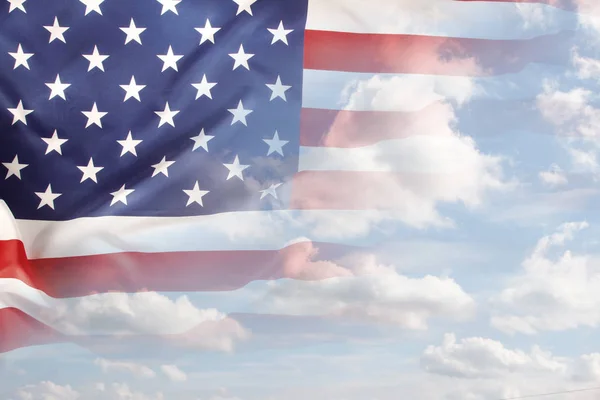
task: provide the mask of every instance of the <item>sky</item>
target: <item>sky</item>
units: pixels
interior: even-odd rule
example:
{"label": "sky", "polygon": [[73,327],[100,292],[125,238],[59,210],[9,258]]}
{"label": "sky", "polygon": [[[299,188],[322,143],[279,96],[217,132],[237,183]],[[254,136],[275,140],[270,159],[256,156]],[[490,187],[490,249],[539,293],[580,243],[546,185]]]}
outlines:
{"label": "sky", "polygon": [[[572,13],[575,31],[565,65],[549,68],[530,102],[509,106],[489,100],[491,87],[469,76],[449,86],[430,79],[411,80],[381,75],[355,81],[342,96],[348,107],[367,102],[403,106],[442,97],[447,102],[430,111],[420,128],[436,134],[435,139],[416,142],[413,157],[424,165],[440,165],[460,172],[417,182],[407,189],[385,181],[391,199],[403,194],[409,200],[394,212],[335,213],[311,226],[324,237],[369,245],[360,251],[324,259],[308,244],[299,251],[300,259],[326,278],[316,281],[289,279],[253,282],[235,291],[203,293],[151,292],[70,299],[60,311],[78,324],[62,328],[75,334],[78,325],[97,330],[119,323],[131,332],[191,330],[186,335],[175,335],[167,345],[143,338],[114,347],[92,342],[56,344],[18,349],[0,356],[0,398],[10,400],[165,400],[170,399],[193,400],[389,400],[403,398],[458,400],[498,400],[553,392],[578,391],[545,397],[554,400],[592,400],[600,391],[579,391],[600,386],[600,228],[599,151],[600,24],[588,16],[600,15],[600,8],[582,0],[580,13]],[[547,5],[513,6],[522,11],[519,28],[540,32],[555,26]],[[443,9],[438,0],[426,0],[409,9],[417,21]],[[386,163],[384,150],[363,162]],[[242,233],[260,233],[261,226],[234,227]]]}

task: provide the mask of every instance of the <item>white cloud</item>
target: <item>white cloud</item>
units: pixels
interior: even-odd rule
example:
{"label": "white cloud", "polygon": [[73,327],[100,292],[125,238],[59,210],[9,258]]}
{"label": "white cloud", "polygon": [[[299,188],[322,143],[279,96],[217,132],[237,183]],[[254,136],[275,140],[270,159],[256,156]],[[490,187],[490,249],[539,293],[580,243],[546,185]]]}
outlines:
{"label": "white cloud", "polygon": [[136,376],[146,378],[152,378],[156,376],[156,373],[150,368],[142,364],[137,363],[133,362],[119,361],[115,361],[99,358],[93,362],[101,368],[103,372],[107,373],[112,371],[117,372],[127,372],[131,373]]}
{"label": "white cloud", "polygon": [[547,185],[553,187],[567,184],[568,182],[567,178],[563,170],[557,165],[553,163],[548,171],[543,171],[539,173],[539,177],[542,182]]}
{"label": "white cloud", "polygon": [[567,364],[564,359],[557,358],[535,346],[528,352],[517,349],[513,350],[506,348],[501,342],[485,338],[478,337],[464,338],[458,343],[454,334],[445,334],[442,346],[428,346],[421,358],[421,365],[426,371],[437,374],[465,378],[497,378],[509,373],[521,374],[534,371],[566,372]]}
{"label": "white cloud", "polygon": [[572,240],[576,232],[589,227],[586,222],[563,224],[555,233],[541,238],[531,253],[522,263],[522,271],[510,281],[507,287],[492,302],[497,308],[490,322],[496,328],[509,333],[517,333],[534,334],[541,331],[557,331],[577,328],[582,326],[595,327],[600,326],[600,293],[597,289],[600,284],[600,260],[588,255],[577,255],[567,250],[557,257],[550,257],[551,252],[564,245],[568,240]]}
{"label": "white cloud", "polygon": [[64,386],[48,381],[43,381],[37,384],[27,385],[18,390],[16,396],[22,400],[76,400],[81,398],[80,393],[75,390],[69,385],[64,385]]}
{"label": "white cloud", "polygon": [[591,381],[600,382],[600,353],[592,353],[590,354],[583,355],[576,361],[575,365],[574,378],[580,381]]}
{"label": "white cloud", "polygon": [[133,390],[125,383],[113,383],[111,387],[111,392],[110,397],[107,397],[107,400],[163,400],[165,399],[164,395],[160,392],[153,395],[149,395],[142,392]]}
{"label": "white cloud", "polygon": [[444,277],[426,276],[422,278],[411,278],[400,274],[392,267],[376,264],[374,257],[360,257],[355,268],[348,268],[354,276],[337,277],[315,281],[283,280],[269,282],[267,291],[258,296],[259,300],[254,304],[256,311],[296,315],[317,315],[393,324],[404,328],[417,330],[426,329],[430,318],[447,318],[455,320],[463,320],[472,316],[475,310],[475,302],[453,279]]}
{"label": "white cloud", "polygon": [[187,380],[187,374],[180,369],[175,365],[162,365],[161,368],[162,371],[171,381],[176,382],[182,382]]}

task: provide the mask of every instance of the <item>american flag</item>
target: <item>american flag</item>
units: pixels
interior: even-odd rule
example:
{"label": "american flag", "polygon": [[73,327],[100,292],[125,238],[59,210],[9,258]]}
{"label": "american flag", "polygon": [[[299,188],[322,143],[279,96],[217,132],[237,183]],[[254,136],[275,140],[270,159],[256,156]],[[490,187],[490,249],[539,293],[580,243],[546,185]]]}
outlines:
{"label": "american flag", "polygon": [[[461,145],[469,138],[431,130],[432,118],[465,101],[453,88],[472,84],[476,100],[466,114],[491,131],[496,123],[527,123],[527,107],[543,89],[543,78],[550,76],[567,60],[571,33],[562,29],[549,33],[546,28],[513,29],[528,3],[554,4],[544,10],[568,27],[570,4],[542,1],[498,1],[494,13],[487,12],[490,2],[438,0],[429,12],[411,12],[430,3],[351,0],[7,0],[0,11],[0,215],[0,353],[28,345],[83,340],[65,327],[70,315],[59,312],[67,298],[114,292],[163,291],[228,291],[257,280],[292,279],[316,280],[335,275],[337,271],[305,267],[369,243],[345,237],[345,220],[367,213],[404,213],[415,208],[429,210],[434,206],[421,198],[426,194],[442,202],[477,202],[473,181],[463,181],[455,192],[429,193],[429,182],[459,181],[477,161],[464,156]],[[423,162],[422,148],[440,143],[459,143]],[[486,190],[500,184],[490,165]],[[427,222],[411,210],[408,218],[416,227]],[[410,101],[394,102],[389,93],[412,95]],[[434,86],[437,96],[420,96],[421,88]],[[119,327],[99,327],[100,333],[119,333]],[[165,327],[158,334],[181,334]]]}

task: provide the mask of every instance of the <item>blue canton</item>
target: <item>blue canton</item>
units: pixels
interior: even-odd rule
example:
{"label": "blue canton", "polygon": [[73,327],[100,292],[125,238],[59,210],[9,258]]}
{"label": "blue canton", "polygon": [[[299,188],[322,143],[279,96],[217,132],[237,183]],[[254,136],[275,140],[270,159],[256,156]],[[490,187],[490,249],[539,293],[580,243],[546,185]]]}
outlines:
{"label": "blue canton", "polygon": [[237,211],[287,208],[288,183],[298,167],[304,29],[307,11],[307,0],[52,0],[7,0],[0,10],[0,196],[19,219],[66,220],[79,217],[114,215],[145,216],[187,216]]}

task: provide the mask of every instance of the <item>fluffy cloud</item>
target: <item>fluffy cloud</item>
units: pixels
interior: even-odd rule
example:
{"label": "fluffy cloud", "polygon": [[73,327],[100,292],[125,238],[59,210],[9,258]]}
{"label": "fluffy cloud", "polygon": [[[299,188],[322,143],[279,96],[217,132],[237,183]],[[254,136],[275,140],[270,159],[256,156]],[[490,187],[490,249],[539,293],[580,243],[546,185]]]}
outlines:
{"label": "fluffy cloud", "polygon": [[562,169],[557,165],[553,164],[548,171],[543,171],[539,173],[539,177],[541,181],[545,184],[549,186],[558,186],[567,184],[568,182],[567,178]]}
{"label": "fluffy cloud", "polygon": [[428,346],[421,358],[421,366],[428,372],[455,377],[470,378],[495,378],[508,373],[522,373],[530,371],[539,371],[562,372],[566,371],[567,367],[565,360],[557,358],[535,346],[529,352],[508,349],[500,342],[494,340],[478,337],[465,338],[458,343],[454,334],[445,334],[442,346]]}
{"label": "fluffy cloud", "polygon": [[69,385],[64,386],[48,381],[44,381],[33,385],[27,385],[17,391],[16,396],[22,400],[76,400],[81,398],[80,393],[75,390]]}
{"label": "fluffy cloud", "polygon": [[161,368],[162,371],[171,381],[176,382],[182,382],[187,380],[187,374],[180,369],[175,365],[162,365]]}
{"label": "fluffy cloud", "polygon": [[444,277],[426,276],[422,278],[412,278],[399,274],[393,267],[376,264],[374,257],[360,258],[360,263],[351,269],[353,276],[337,277],[311,282],[292,280],[273,281],[268,283],[268,289],[253,306],[260,312],[297,315],[319,315],[363,321],[371,321],[392,324],[408,329],[426,329],[430,318],[443,317],[460,320],[471,317],[475,310],[475,302],[453,279]]}
{"label": "fluffy cloud", "polygon": [[142,364],[137,363],[133,362],[117,361],[108,360],[106,359],[98,358],[93,362],[101,368],[103,372],[107,373],[112,371],[121,373],[124,372],[128,372],[136,376],[146,378],[152,378],[156,376],[156,373],[150,368]]}
{"label": "fluffy cloud", "polygon": [[576,328],[581,326],[596,327],[600,324],[600,310],[597,306],[600,302],[600,294],[597,289],[600,284],[600,263],[598,259],[587,255],[577,255],[567,250],[557,257],[550,257],[551,252],[564,245],[566,241],[573,239],[575,233],[589,226],[584,222],[563,224],[556,233],[541,238],[532,252],[522,263],[522,271],[510,281],[509,285],[492,301],[499,308],[491,320],[492,326],[509,333],[517,333],[534,334],[540,331],[556,331]]}
{"label": "fluffy cloud", "polygon": [[111,390],[110,397],[106,397],[107,399],[124,400],[164,400],[164,396],[160,391],[154,395],[149,395],[142,392],[133,390],[125,383],[113,383],[111,386]]}

